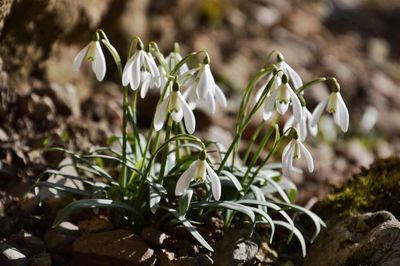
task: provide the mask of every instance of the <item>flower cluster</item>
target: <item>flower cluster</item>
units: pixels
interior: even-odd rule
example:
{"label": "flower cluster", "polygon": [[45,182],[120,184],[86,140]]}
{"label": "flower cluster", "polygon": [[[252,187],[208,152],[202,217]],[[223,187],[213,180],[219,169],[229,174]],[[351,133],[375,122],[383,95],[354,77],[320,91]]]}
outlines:
{"label": "flower cluster", "polygon": [[[87,171],[88,176],[96,175],[108,181],[106,185],[100,186],[94,182],[84,180],[91,191],[86,194],[75,189],[68,192],[86,196],[99,195],[98,190],[104,190],[104,199],[94,198],[76,200],[59,214],[58,222],[67,217],[71,211],[81,207],[100,208],[111,207],[120,209],[124,214],[120,220],[130,219],[139,224],[158,211],[177,218],[206,249],[213,250],[190,222],[202,218],[203,212],[189,212],[189,210],[213,208],[234,210],[224,214],[227,229],[237,212],[246,215],[251,222],[270,224],[272,241],[275,225],[289,229],[300,241],[304,255],[305,249],[303,236],[284,209],[289,208],[300,210],[311,218],[316,228],[316,236],[324,223],[313,213],[293,204],[293,185],[288,178],[292,175],[295,160],[304,157],[309,171],[314,171],[314,159],[305,144],[307,136],[316,136],[318,132],[318,122],[324,110],[333,115],[335,123],[346,133],[349,126],[349,114],[340,92],[340,87],[335,78],[321,78],[304,83],[301,77],[284,59],[280,53],[275,51],[277,60],[262,67],[249,82],[244,92],[235,124],[233,140],[228,148],[215,141],[205,141],[195,136],[196,122],[194,109],[204,106],[212,114],[218,108],[227,108],[228,102],[221,88],[214,79],[208,54],[202,51],[182,56],[178,45],[165,57],[153,41],[145,46],[138,36],[133,38],[125,65],[103,31],[98,30],[91,42],[80,51],[74,59],[73,70],[76,74],[85,58],[89,62],[98,81],[104,80],[107,68],[102,46],[110,52],[120,74],[123,96],[122,136],[115,137],[120,143],[120,150],[106,148],[107,154],[95,152],[85,157],[65,151],[73,157],[80,173]],[[136,110],[138,97],[145,98],[152,88],[159,96],[151,126],[144,137],[138,130],[136,115],[144,110]],[[313,111],[307,106],[304,91],[319,82],[334,84],[330,96],[317,105]],[[258,112],[262,112],[263,119],[246,145],[241,145],[243,133]],[[119,164],[117,180],[103,168],[108,166],[102,160],[110,160]],[[270,158],[279,158],[275,153],[286,143],[281,156],[281,169],[275,170],[268,162]],[[262,156],[264,148],[274,134],[276,138],[267,156]],[[268,208],[282,215],[285,220],[276,220],[269,216]],[[244,155],[238,160],[241,146],[247,146]],[[68,178],[85,180],[80,176],[65,175]],[[280,119],[286,119],[284,126],[280,130]],[[189,64],[200,57],[200,61],[193,66]],[[49,185],[40,181],[37,185]],[[66,189],[55,185],[55,189]],[[61,172],[47,171],[53,174]],[[254,145],[259,145],[254,152]]]}

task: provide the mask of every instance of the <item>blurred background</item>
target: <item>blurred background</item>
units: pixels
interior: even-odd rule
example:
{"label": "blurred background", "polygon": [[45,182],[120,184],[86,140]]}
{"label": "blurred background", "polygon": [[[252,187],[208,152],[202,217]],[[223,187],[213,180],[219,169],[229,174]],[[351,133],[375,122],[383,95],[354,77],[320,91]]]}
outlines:
{"label": "blurred background", "polygon": [[[181,44],[182,54],[201,49],[207,50],[211,57],[211,66],[216,79],[230,98],[230,108],[211,116],[206,112],[198,112],[196,116],[203,136],[226,141],[230,139],[234,116],[242,92],[248,80],[263,63],[267,54],[274,49],[280,50],[289,64],[307,81],[320,76],[335,76],[341,84],[342,94],[350,112],[351,123],[349,132],[344,135],[334,128],[330,116],[321,121],[319,139],[309,139],[309,145],[316,160],[316,170],[311,174],[294,177],[300,192],[299,202],[304,203],[327,194],[332,185],[345,181],[362,166],[368,166],[374,159],[399,154],[400,148],[400,30],[400,0],[332,0],[328,1],[264,0],[241,1],[237,0],[88,0],[84,1],[74,0],[5,0],[0,2],[0,190],[18,196],[26,191],[35,175],[61,159],[52,154],[43,153],[43,147],[64,146],[77,151],[85,151],[96,145],[104,145],[110,136],[118,134],[121,121],[121,92],[116,69],[107,53],[108,68],[105,82],[98,83],[88,67],[82,67],[78,77],[72,76],[72,61],[77,52],[90,41],[93,33],[97,28],[102,28],[125,61],[131,37],[138,35],[146,42],[155,40],[163,52],[168,54],[176,40]],[[306,93],[312,108],[328,94],[324,86],[317,86]],[[146,115],[155,103],[151,101],[141,103],[139,113],[142,126],[150,122]]]}

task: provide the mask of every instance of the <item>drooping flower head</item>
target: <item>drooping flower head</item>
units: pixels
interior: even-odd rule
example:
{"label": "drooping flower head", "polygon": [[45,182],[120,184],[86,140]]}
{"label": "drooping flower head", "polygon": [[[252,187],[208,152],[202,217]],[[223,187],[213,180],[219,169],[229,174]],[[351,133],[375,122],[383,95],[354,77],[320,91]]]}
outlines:
{"label": "drooping flower head", "polygon": [[293,114],[295,121],[301,122],[303,116],[303,112],[301,107],[301,103],[296,94],[288,83],[287,75],[283,74],[282,76],[280,85],[274,89],[270,91],[265,101],[263,111],[263,117],[265,121],[270,118],[275,108],[277,112],[282,115],[285,114],[288,109],[290,103],[292,104]]}
{"label": "drooping flower head", "polygon": [[293,169],[293,161],[296,159],[300,159],[303,153],[305,157],[307,162],[307,167],[310,172],[314,171],[314,166],[313,159],[310,152],[308,150],[300,140],[298,139],[297,132],[296,132],[294,137],[288,144],[284,149],[282,155],[282,172],[284,176],[288,177],[290,176]]}
{"label": "drooping flower head", "polygon": [[340,87],[337,81],[334,78],[334,88],[328,99],[323,101],[317,105],[312,114],[311,121],[311,126],[316,126],[325,108],[329,113],[333,114],[334,120],[336,124],[340,127],[343,132],[345,132],[348,130],[349,122],[349,114],[348,110],[340,93]]}
{"label": "drooping flower head", "polygon": [[216,84],[210,68],[209,62],[209,58],[207,55],[202,63],[195,69],[187,71],[185,77],[182,78],[185,79],[185,85],[187,88],[184,94],[185,98],[188,99],[190,106],[194,109],[198,102],[205,102],[208,109],[211,113],[214,113],[216,108],[216,103],[221,106],[225,108],[227,105],[227,101],[225,96],[223,92],[220,87]]}
{"label": "drooping flower head", "polygon": [[76,75],[79,70],[82,63],[85,58],[92,64],[92,69],[98,81],[102,81],[106,73],[106,63],[105,59],[97,34],[96,35],[96,40],[92,41],[87,45],[78,53],[74,59],[73,64],[73,73]]}
{"label": "drooping flower head", "polygon": [[200,154],[199,158],[191,164],[191,166],[185,171],[178,180],[176,186],[175,191],[175,195],[179,196],[183,194],[189,188],[191,180],[194,180],[199,183],[206,182],[204,181],[211,183],[211,188],[212,194],[215,200],[219,200],[221,196],[221,184],[217,174],[215,172],[210,166],[207,161],[207,155],[204,149]]}
{"label": "drooping flower head", "polygon": [[147,92],[150,87],[161,87],[160,77],[160,73],[155,61],[151,53],[147,52],[143,48],[143,44],[139,38],[137,42],[136,52],[133,54],[127,62],[123,70],[122,78],[122,82],[123,86],[127,86],[129,84],[132,90],[137,90],[140,86],[141,92],[141,97],[144,98]]}
{"label": "drooping flower head", "polygon": [[179,84],[176,79],[174,82],[172,91],[168,93],[166,97],[157,107],[154,120],[154,128],[157,132],[163,127],[165,119],[167,113],[169,113],[174,121],[178,123],[184,118],[184,123],[187,130],[191,135],[195,129],[195,118],[193,113],[191,109],[186,101],[180,92],[180,88]]}
{"label": "drooping flower head", "polygon": [[308,110],[306,106],[302,106],[303,114],[301,121],[299,122],[296,121],[293,114],[290,116],[284,125],[283,130],[284,132],[288,131],[291,127],[295,128],[298,134],[300,140],[303,141],[305,140],[309,132],[312,136],[316,136],[318,132],[318,128],[317,125],[312,126],[311,123],[311,119],[312,115],[310,111]]}
{"label": "drooping flower head", "polygon": [[303,84],[303,82],[300,76],[288,63],[284,61],[284,57],[283,56],[281,53],[278,53],[277,58],[277,67],[282,70],[284,74],[288,77],[288,81],[292,83],[294,87],[295,90],[299,89]]}
{"label": "drooping flower head", "polygon": [[[178,63],[182,60],[182,57],[180,53],[180,48],[178,43],[175,43],[174,45],[174,49],[165,59],[170,71],[175,68]],[[178,75],[182,75],[188,71],[189,71],[189,69],[186,63],[179,68]]]}

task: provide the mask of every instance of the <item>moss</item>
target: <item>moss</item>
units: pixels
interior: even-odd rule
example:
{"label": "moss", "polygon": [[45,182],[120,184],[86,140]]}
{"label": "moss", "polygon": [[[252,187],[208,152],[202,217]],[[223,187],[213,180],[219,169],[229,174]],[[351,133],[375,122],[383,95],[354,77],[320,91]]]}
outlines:
{"label": "moss", "polygon": [[350,180],[343,184],[335,187],[333,192],[325,199],[320,202],[316,205],[314,210],[322,217],[326,219],[333,216],[338,216],[347,213],[356,213],[371,212],[381,210],[386,210],[392,213],[398,218],[400,218],[400,159],[395,157],[378,160],[371,165],[369,169],[362,168],[360,173],[353,176]]}

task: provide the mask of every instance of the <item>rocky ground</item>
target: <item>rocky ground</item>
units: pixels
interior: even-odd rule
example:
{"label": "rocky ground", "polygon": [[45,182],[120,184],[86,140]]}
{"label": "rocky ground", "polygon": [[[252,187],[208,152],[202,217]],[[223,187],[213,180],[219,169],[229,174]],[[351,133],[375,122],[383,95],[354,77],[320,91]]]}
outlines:
{"label": "rocky ground", "polygon": [[[335,76],[341,84],[343,96],[349,107],[351,122],[350,132],[345,135],[333,133],[331,121],[327,120],[321,124],[319,142],[312,145],[312,152],[318,159],[314,173],[296,177],[294,181],[299,185],[299,202],[311,206],[317,198],[324,198],[334,185],[345,181],[362,166],[367,166],[376,159],[400,154],[400,97],[398,91],[400,79],[400,50],[399,46],[400,6],[398,1],[333,0],[329,1],[275,1],[263,0],[245,1],[201,0],[151,1],[147,0],[135,1],[47,1],[7,0],[0,3],[0,178],[1,211],[24,225],[0,235],[12,240],[2,244],[1,250],[8,250],[15,245],[21,250],[9,250],[13,255],[39,259],[38,265],[46,265],[53,247],[45,238],[46,231],[35,232],[27,230],[35,224],[35,219],[24,214],[24,208],[33,208],[29,205],[21,208],[21,198],[39,173],[49,166],[57,165],[63,158],[43,151],[44,147],[63,146],[78,151],[85,151],[96,145],[104,145],[109,137],[117,133],[121,123],[121,96],[115,69],[110,68],[104,83],[98,83],[84,69],[76,79],[71,72],[73,57],[90,38],[93,31],[99,27],[105,30],[113,44],[121,51],[127,53],[130,36],[139,35],[146,41],[156,40],[162,51],[169,51],[174,41],[179,41],[184,52],[205,49],[211,54],[213,72],[230,97],[231,102],[234,107],[247,80],[263,61],[263,56],[273,49],[280,49],[288,62],[307,80],[319,76]],[[204,136],[218,137],[222,140],[230,139],[233,109],[210,117],[206,112],[201,112],[202,120],[199,126]],[[62,235],[65,228],[69,233],[65,237],[76,237],[65,240],[76,245],[92,239],[73,242],[78,237],[76,225],[69,224],[56,233]],[[151,247],[153,254],[144,252],[143,256],[150,261],[156,251],[166,250],[162,256],[167,259],[179,255],[159,244]],[[127,241],[137,241],[137,235],[121,230],[112,235],[104,233],[103,238],[123,238]],[[312,90],[310,97],[314,106],[325,96],[323,87]],[[386,213],[379,214],[383,224],[397,219]],[[258,254],[249,244],[243,247],[240,254]],[[150,122],[144,111],[139,123],[144,126]],[[205,265],[209,257],[200,256],[198,264]],[[354,219],[368,220],[372,214],[368,214]],[[261,256],[275,256],[271,250]],[[86,254],[79,254],[78,259],[84,261]],[[141,105],[143,111],[153,106]],[[3,205],[19,207],[4,209]],[[148,244],[152,241],[141,235]],[[8,220],[12,226],[14,220]]]}

